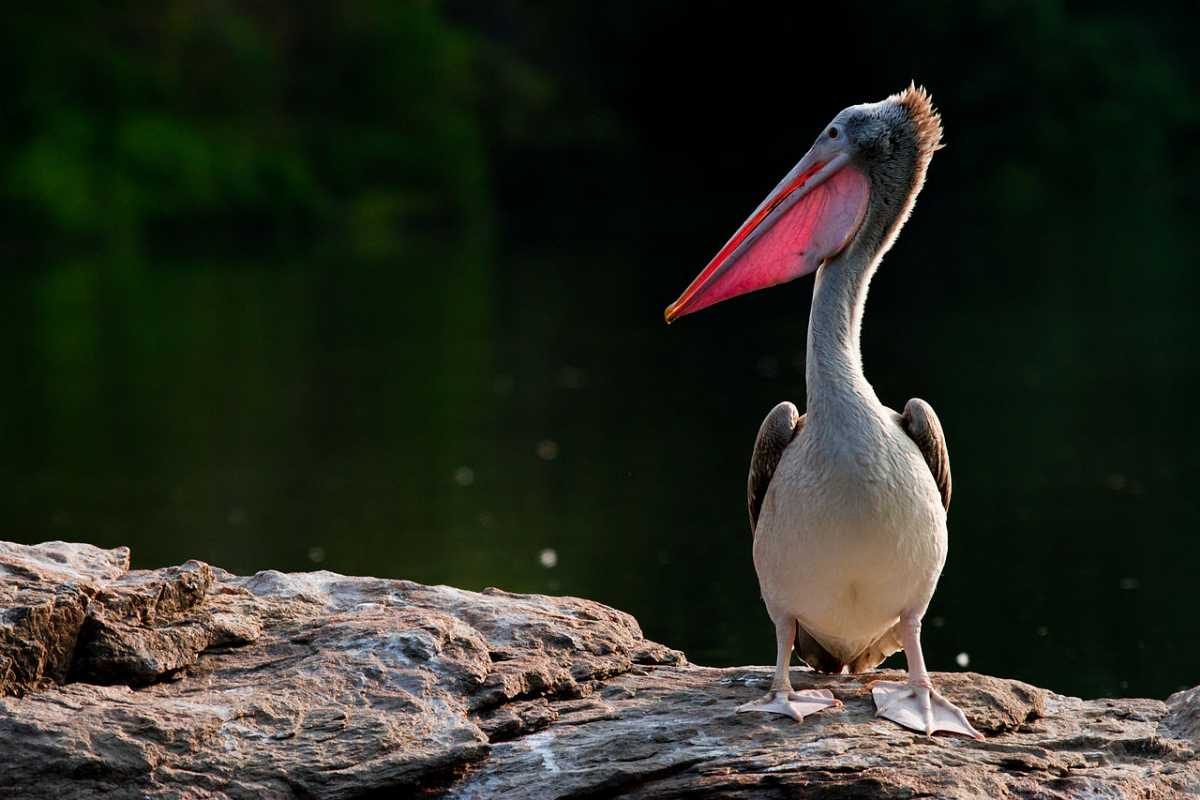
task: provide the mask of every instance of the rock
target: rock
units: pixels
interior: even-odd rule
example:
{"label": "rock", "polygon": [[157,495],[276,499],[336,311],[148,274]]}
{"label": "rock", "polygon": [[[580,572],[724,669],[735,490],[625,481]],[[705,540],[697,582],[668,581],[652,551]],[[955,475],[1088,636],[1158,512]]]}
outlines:
{"label": "rock", "polygon": [[197,658],[219,635],[210,614],[185,616],[203,601],[213,582],[212,569],[205,564],[191,560],[182,566],[153,571],[130,572],[99,585],[91,592],[86,616],[78,632],[69,680],[105,684],[143,685],[151,683],[195,662]]}
{"label": "rock", "polygon": [[54,542],[31,547],[0,542],[0,695],[16,693],[64,681],[74,653],[76,641],[95,584],[118,579],[129,571],[129,550],[125,548],[107,551],[87,545],[76,545]]}
{"label": "rock", "polygon": [[457,798],[634,797],[909,797],[1171,798],[1200,793],[1200,686],[1167,700],[1082,700],[1012,681],[969,673],[935,674],[935,682],[987,736],[985,742],[918,736],[876,718],[863,678],[793,671],[797,686],[830,688],[846,705],[797,724],[786,718],[734,714],[734,707],[766,690],[768,667],[720,669],[689,665],[680,653],[645,639],[632,616],[586,600],[425,586],[406,581],[267,571],[244,578],[195,562],[156,571],[129,571],[129,551],[60,543],[31,546],[0,544],[0,797],[336,798],[430,796]]}
{"label": "rock", "polygon": [[1169,712],[1164,722],[1164,726],[1171,734],[1180,738],[1188,739],[1200,747],[1200,687],[1195,687],[1189,690],[1178,692],[1170,696],[1167,701]]}

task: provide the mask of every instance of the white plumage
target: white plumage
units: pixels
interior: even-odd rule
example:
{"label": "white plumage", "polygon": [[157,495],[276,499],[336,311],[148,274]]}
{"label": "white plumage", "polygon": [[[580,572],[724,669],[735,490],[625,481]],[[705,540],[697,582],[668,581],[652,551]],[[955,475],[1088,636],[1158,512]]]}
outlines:
{"label": "white plumage", "polygon": [[941,134],[940,120],[925,91],[913,87],[882,102],[851,107],[838,114],[809,151],[667,312],[667,321],[736,295],[817,272],[807,340],[807,410],[803,418],[788,402],[776,407],[762,424],[752,458],[747,498],[754,535],[753,556],[763,598],[776,629],[776,674],[769,695],[738,710],[785,714],[798,720],[838,702],[828,690],[793,691],[788,670],[794,645],[815,669],[867,671],[900,648],[906,651],[909,675],[906,683],[876,682],[872,690],[880,715],[929,734],[941,730],[979,737],[962,712],[932,688],[921,649],[920,626],[947,557],[947,512],[951,491],[948,449],[937,417],[925,401],[910,399],[902,415],[883,406],[863,374],[860,351],[860,327],[871,277],[911,211]]}

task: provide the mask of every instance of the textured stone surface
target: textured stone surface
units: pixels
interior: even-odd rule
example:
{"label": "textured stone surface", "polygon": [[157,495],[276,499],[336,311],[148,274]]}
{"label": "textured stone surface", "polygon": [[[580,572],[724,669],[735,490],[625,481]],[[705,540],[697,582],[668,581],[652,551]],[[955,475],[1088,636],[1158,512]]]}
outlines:
{"label": "textured stone surface", "polygon": [[50,543],[29,547],[0,542],[0,696],[63,682],[71,665],[77,638],[94,586],[127,575],[129,568],[129,550],[125,548],[107,551],[86,545]]}
{"label": "textured stone surface", "polygon": [[442,796],[455,798],[724,797],[1174,798],[1200,795],[1200,687],[1160,700],[1075,700],[1017,682],[968,673],[938,674],[933,678],[987,736],[985,742],[915,735],[874,717],[870,696],[859,677],[821,677],[795,669],[797,686],[829,687],[846,705],[797,724],[786,718],[733,714],[734,707],[766,690],[768,668],[712,669],[687,664],[679,653],[645,639],[631,616],[585,600],[462,590],[327,573],[234,575],[194,562],[162,570],[130,572],[128,551],[58,543],[30,547],[0,543],[0,718],[0,797],[332,798]]}

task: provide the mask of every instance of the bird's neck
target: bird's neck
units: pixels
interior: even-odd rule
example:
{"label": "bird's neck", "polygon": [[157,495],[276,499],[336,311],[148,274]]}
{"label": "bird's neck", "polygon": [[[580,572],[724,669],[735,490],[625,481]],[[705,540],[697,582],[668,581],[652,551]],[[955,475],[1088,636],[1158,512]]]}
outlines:
{"label": "bird's neck", "polygon": [[855,414],[861,409],[879,407],[879,400],[863,372],[860,345],[861,322],[869,285],[878,261],[873,248],[867,248],[860,240],[820,268],[817,272],[808,330],[806,370],[808,420],[810,425],[826,422],[837,425],[849,414]]}
{"label": "bird's neck", "polygon": [[924,174],[933,149],[911,148],[911,163],[898,158],[886,171],[871,173],[870,203],[860,228],[849,245],[817,271],[808,332],[806,369],[808,425],[831,430],[861,422],[864,412],[880,413],[884,409],[863,373],[860,345],[861,324],[870,282],[878,266],[910,214],[924,181]]}

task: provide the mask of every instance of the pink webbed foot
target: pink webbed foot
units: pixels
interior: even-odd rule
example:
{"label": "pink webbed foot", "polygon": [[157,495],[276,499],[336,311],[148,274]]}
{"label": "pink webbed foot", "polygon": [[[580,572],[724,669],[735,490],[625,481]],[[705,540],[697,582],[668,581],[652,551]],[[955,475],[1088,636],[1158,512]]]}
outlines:
{"label": "pink webbed foot", "polygon": [[875,681],[869,685],[877,708],[876,715],[890,720],[904,727],[931,736],[936,732],[957,733],[980,740],[984,738],[970,723],[963,712],[930,686],[907,682]]}
{"label": "pink webbed foot", "polygon": [[737,708],[737,713],[758,712],[778,714],[800,721],[807,716],[832,706],[841,706],[842,702],[836,699],[830,691],[825,689],[811,689],[798,691],[774,690],[758,700],[747,703]]}

